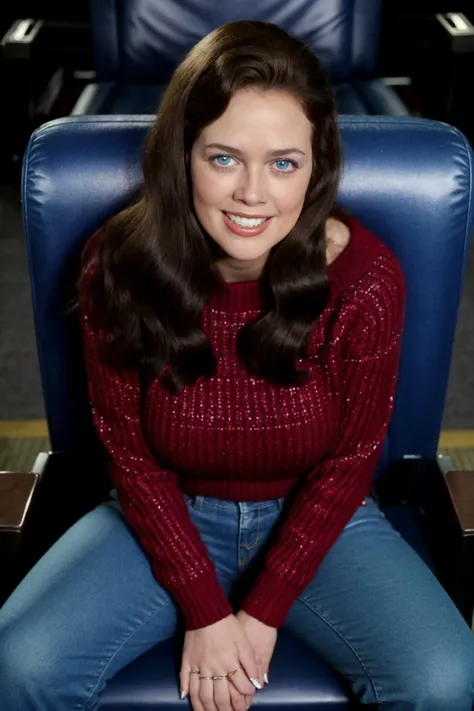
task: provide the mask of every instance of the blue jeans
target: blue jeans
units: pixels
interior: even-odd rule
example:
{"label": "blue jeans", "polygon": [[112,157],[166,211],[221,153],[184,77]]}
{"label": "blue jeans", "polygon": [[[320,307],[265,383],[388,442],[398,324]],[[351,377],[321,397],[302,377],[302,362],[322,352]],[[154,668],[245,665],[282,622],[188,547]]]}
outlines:
{"label": "blue jeans", "polygon": [[[346,678],[362,704],[372,704],[387,711],[472,711],[474,692],[474,639],[472,633],[429,569],[393,528],[370,497],[356,513],[325,558],[312,582],[292,607],[284,624]],[[103,503],[77,522],[43,557],[0,610],[0,695],[2,711],[90,711],[98,707],[99,695],[108,680],[132,660],[176,632],[179,617],[171,596],[155,581],[146,556],[122,517],[117,501]],[[186,497],[191,515],[215,563],[222,585],[229,595],[268,538],[279,517],[284,500],[255,503],[238,503],[203,497]]]}

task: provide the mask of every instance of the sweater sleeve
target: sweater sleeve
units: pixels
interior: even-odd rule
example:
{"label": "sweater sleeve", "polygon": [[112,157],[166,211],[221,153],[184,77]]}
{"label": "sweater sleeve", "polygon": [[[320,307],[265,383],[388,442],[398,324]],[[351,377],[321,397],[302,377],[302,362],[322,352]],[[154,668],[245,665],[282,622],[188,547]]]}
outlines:
{"label": "sweater sleeve", "polygon": [[263,568],[241,606],[249,614],[272,627],[281,627],[292,604],[302,593],[312,579],[325,556],[371,489],[373,478],[386,434],[393,406],[398,369],[405,303],[404,277],[394,259],[384,274],[384,279],[370,287],[356,290],[348,308],[358,314],[348,336],[342,373],[342,404],[338,441],[331,453],[308,474],[291,505],[286,518],[266,558]]}
{"label": "sweater sleeve", "polygon": [[81,316],[82,337],[90,399],[95,427],[99,437],[109,456],[109,475],[117,491],[118,499],[126,519],[148,556],[157,581],[171,593],[183,613],[187,630],[208,626],[232,613],[232,609],[218,580],[215,568],[197,529],[191,520],[183,494],[179,487],[175,473],[159,466],[147,446],[141,424],[141,391],[139,377],[135,371],[115,370],[103,361],[101,344],[106,336],[92,326],[92,311],[87,297],[82,299]]}

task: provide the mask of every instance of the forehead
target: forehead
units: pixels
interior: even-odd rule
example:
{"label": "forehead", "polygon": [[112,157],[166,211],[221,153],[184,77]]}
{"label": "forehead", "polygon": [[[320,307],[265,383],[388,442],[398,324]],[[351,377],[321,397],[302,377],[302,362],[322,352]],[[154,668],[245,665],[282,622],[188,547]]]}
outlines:
{"label": "forehead", "polygon": [[203,141],[226,142],[237,147],[242,148],[248,143],[261,145],[266,147],[277,148],[282,141],[288,146],[291,138],[291,146],[298,140],[307,143],[311,138],[312,127],[303,110],[301,104],[296,97],[288,93],[280,91],[250,88],[239,90],[232,98],[224,114],[203,130],[201,137]]}

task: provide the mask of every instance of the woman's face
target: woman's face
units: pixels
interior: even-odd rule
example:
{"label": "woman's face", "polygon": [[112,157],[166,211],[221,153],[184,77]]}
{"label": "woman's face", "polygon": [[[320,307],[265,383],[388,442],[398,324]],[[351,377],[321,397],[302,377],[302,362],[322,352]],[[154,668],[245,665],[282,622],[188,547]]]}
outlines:
{"label": "woman's face", "polygon": [[194,207],[202,227],[221,248],[223,256],[217,263],[224,279],[230,282],[258,279],[271,249],[287,236],[297,221],[302,209],[312,170],[312,127],[296,98],[279,90],[240,89],[233,97],[225,113],[202,131],[191,152],[191,172]]}

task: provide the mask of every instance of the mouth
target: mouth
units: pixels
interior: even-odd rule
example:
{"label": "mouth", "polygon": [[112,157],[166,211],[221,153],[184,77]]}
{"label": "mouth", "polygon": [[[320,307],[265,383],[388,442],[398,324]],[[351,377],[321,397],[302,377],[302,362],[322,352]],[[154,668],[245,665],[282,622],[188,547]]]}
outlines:
{"label": "mouth", "polygon": [[273,218],[272,217],[256,216],[249,217],[242,215],[223,211],[224,219],[227,227],[235,234],[242,236],[254,236],[261,233],[266,229]]}

